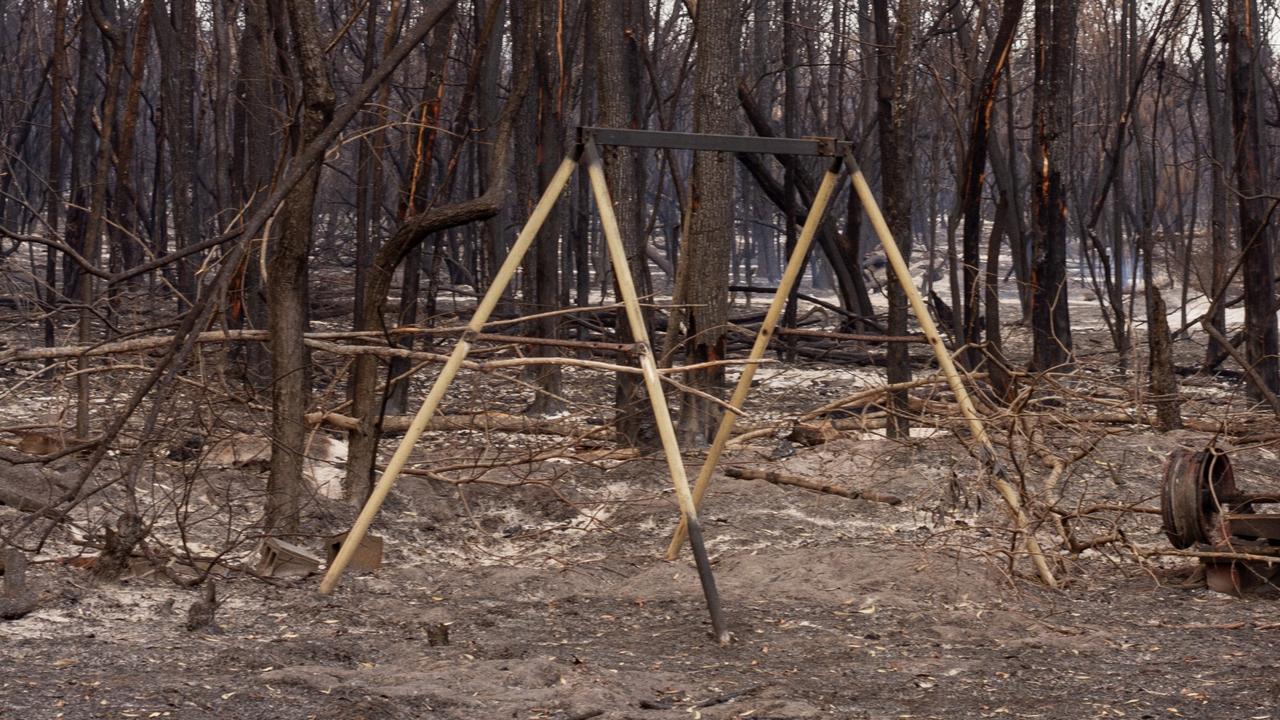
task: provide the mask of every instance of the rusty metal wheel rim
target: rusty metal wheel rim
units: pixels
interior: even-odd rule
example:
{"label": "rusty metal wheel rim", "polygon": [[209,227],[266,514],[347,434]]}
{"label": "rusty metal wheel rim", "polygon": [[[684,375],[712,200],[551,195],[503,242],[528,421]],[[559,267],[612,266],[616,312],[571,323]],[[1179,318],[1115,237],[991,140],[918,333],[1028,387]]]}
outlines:
{"label": "rusty metal wheel rim", "polygon": [[1200,543],[1215,544],[1223,539],[1220,518],[1222,506],[1238,495],[1234,480],[1234,473],[1228,456],[1220,450],[1213,448],[1205,451],[1178,450],[1171,454],[1166,462],[1161,494],[1161,510],[1163,529],[1174,548],[1184,549]]}

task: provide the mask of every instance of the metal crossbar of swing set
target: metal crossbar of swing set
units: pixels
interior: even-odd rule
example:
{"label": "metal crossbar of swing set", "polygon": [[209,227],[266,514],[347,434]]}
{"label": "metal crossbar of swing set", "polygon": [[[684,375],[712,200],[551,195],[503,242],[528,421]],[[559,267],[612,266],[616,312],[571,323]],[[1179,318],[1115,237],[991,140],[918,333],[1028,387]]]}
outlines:
{"label": "metal crossbar of swing set", "polygon": [[828,137],[786,138],[708,134],[593,127],[578,127],[578,138],[580,143],[593,143],[603,146],[618,146],[657,149],[672,149],[841,158],[853,149],[853,143]]}

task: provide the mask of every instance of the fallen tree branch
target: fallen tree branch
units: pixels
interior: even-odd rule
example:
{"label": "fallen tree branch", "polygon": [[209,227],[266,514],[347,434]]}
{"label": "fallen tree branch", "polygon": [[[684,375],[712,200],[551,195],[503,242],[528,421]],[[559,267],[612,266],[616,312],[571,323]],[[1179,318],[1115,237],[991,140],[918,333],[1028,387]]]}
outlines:
{"label": "fallen tree branch", "polygon": [[1280,564],[1280,556],[1264,555],[1253,553],[1238,553],[1223,551],[1205,551],[1165,549],[1161,548],[1149,549],[1134,548],[1135,552],[1141,557],[1165,556],[1220,560],[1226,560],[1246,562],[1257,562],[1269,564]]}
{"label": "fallen tree branch", "polygon": [[[593,426],[563,421],[493,412],[480,412],[468,414],[433,416],[426,431],[446,431],[467,430],[487,432],[505,432],[552,435],[579,438],[584,438],[602,431],[605,426]],[[335,412],[317,412],[306,413],[306,421],[312,425],[324,424],[335,429],[353,431],[359,428],[359,419]],[[401,432],[406,431],[415,417],[411,415],[384,416],[382,427],[383,432]]]}
{"label": "fallen tree branch", "polygon": [[727,476],[740,479],[763,480],[774,484],[795,486],[816,492],[835,495],[851,499],[860,499],[892,505],[901,504],[901,499],[896,496],[869,491],[854,490],[806,477],[773,471],[728,467],[724,471]]}
{"label": "fallen tree branch", "polygon": [[[799,419],[803,421],[815,419],[820,416],[852,405],[865,404],[890,392],[947,383],[947,378],[939,373],[911,381],[879,386],[864,389],[834,401],[801,415]],[[984,379],[988,376],[984,373],[976,373],[968,376],[975,380]]]}
{"label": "fallen tree branch", "polygon": [[[1143,409],[1107,411],[1086,414],[1055,416],[1055,422],[1063,424],[1134,424],[1155,426],[1155,419]],[[1231,435],[1240,435],[1248,433],[1255,433],[1258,429],[1258,420],[1251,417],[1235,420],[1216,420],[1200,418],[1186,418],[1183,422],[1184,428],[1203,432]],[[1259,415],[1258,418],[1270,418],[1270,415]]]}

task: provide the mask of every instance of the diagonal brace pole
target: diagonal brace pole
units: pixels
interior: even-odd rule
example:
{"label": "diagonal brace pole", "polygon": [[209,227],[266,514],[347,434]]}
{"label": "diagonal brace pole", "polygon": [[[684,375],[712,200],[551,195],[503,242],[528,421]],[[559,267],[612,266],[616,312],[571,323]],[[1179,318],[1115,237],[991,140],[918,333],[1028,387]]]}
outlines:
{"label": "diagonal brace pole", "polygon": [[620,297],[624,303],[627,319],[637,346],[643,377],[682,514],[688,526],[690,540],[699,576],[710,613],[715,636],[722,645],[728,643],[730,639],[692,495],[688,483],[681,455],[640,306],[604,173],[602,160],[594,142],[586,145],[584,159],[600,217],[602,229],[612,263]]}
{"label": "diagonal brace pole", "polygon": [[[840,169],[840,158],[836,158],[824,176],[816,194],[799,237],[785,269],[730,400],[730,406],[735,411],[741,410],[750,391],[752,380],[772,338],[774,329],[793,288],[803,270],[810,246],[836,188]],[[699,507],[737,420],[738,412],[725,412],[694,485],[693,500],[695,507]],[[672,538],[667,551],[667,558],[673,560],[677,557],[687,531],[687,522],[682,518]]]}
{"label": "diagonal brace pole", "polygon": [[494,310],[528,250],[574,172],[581,150],[576,145],[561,163],[473,315],[462,335],[376,485],[321,583],[320,591],[323,595],[331,593],[369,528],[412,452],[414,445],[429,424],[431,418],[460,369],[477,335]]}
{"label": "diagonal brace pole", "polygon": [[979,443],[981,461],[991,469],[994,486],[1008,507],[1014,519],[1016,530],[1023,534],[1025,546],[1043,582],[1050,587],[1059,587],[1034,534],[1031,530],[1017,491],[1007,480],[1007,472],[995,453],[994,447],[963,383],[948,351],[910,275],[909,269],[880,210],[879,206],[851,151],[846,149],[845,161],[849,168],[854,189],[878,237],[897,278],[907,297],[918,322],[946,378],[975,441]]}

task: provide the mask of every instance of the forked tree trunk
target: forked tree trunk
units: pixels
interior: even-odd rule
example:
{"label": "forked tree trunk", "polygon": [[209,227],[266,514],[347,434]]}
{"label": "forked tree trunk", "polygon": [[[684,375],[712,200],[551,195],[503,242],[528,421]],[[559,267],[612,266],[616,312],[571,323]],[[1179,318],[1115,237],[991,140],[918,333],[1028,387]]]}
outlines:
{"label": "forked tree trunk", "polygon": [[[516,63],[512,88],[496,129],[485,192],[478,197],[435,208],[404,221],[392,236],[379,247],[370,270],[359,326],[366,328],[379,327],[394,270],[412,248],[438,232],[472,222],[483,221],[495,216],[507,197],[507,168],[512,127],[527,89],[531,59],[526,52]],[[349,434],[348,463],[343,487],[346,498],[362,504],[370,491],[380,432],[380,414],[378,410],[378,359],[372,355],[362,355],[354,362],[352,370],[352,412],[360,421],[359,429]]]}
{"label": "forked tree trunk", "polygon": [[[401,202],[405,216],[412,216],[424,211],[431,195],[433,162],[447,79],[448,60],[450,56],[457,13],[450,10],[432,33],[426,45],[426,57],[431,59],[423,89],[423,103],[415,140],[411,147],[412,171]],[[402,279],[397,320],[397,325],[406,326],[417,323],[422,271],[422,248],[420,244],[410,250],[401,265]],[[410,382],[408,377],[388,387],[384,410],[386,414],[402,414],[408,411]],[[389,363],[389,378],[397,378],[408,373],[412,365],[408,358],[393,358]],[[406,334],[392,340],[392,345],[412,350],[414,335]],[[441,243],[438,235],[434,243],[437,250],[431,257],[438,257]],[[428,287],[434,287],[429,280]]]}
{"label": "forked tree trunk", "polygon": [[[1001,76],[1007,64],[1015,33],[1024,5],[1024,0],[1004,0],[1000,25],[992,44],[983,74],[976,82],[973,96],[968,149],[966,153],[961,190],[961,207],[964,214],[962,240],[964,264],[963,342],[969,347],[964,356],[967,367],[974,369],[981,360],[980,348],[982,329],[979,323],[981,301],[979,295],[981,209],[992,111]],[[993,232],[990,242],[999,244],[999,235]]]}

